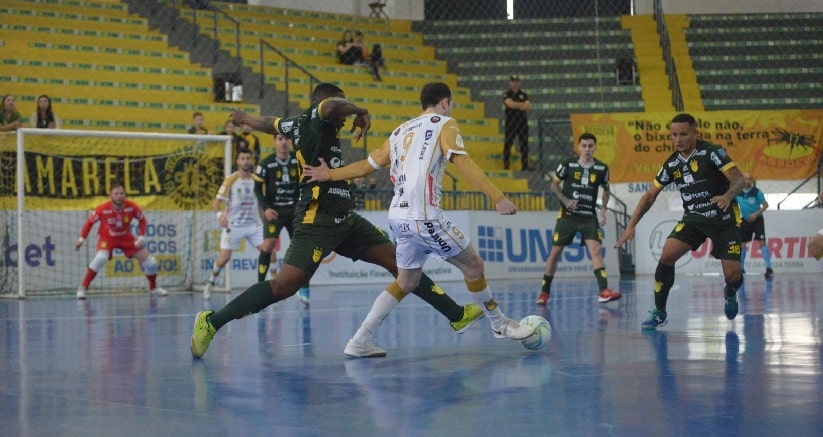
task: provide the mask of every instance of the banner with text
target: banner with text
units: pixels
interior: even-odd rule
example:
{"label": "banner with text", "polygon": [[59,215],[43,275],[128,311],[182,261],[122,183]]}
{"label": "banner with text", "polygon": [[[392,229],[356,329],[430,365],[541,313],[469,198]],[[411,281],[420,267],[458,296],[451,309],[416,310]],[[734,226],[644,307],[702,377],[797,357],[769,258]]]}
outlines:
{"label": "banner with text", "polygon": [[[779,111],[724,111],[691,113],[698,121],[698,131],[701,138],[724,147],[742,171],[755,173],[758,179],[787,179],[802,180],[815,172],[820,153],[820,143],[823,136],[823,110],[783,110]],[[669,124],[674,114],[670,113],[609,113],[605,114],[571,114],[574,139],[586,131],[597,136],[597,150],[595,156],[610,165],[610,182],[640,182],[651,181],[665,160],[674,150],[669,132]]]}

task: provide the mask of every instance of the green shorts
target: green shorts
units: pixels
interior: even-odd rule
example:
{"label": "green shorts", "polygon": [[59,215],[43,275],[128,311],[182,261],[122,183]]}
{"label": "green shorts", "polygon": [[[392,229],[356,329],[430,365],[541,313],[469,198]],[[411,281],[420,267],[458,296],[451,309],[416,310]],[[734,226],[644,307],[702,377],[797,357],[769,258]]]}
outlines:
{"label": "green shorts", "polygon": [[591,217],[567,215],[558,218],[554,231],[552,244],[555,246],[567,246],[571,244],[575,236],[579,232],[582,236],[582,240],[595,240],[602,243],[603,235],[598,223],[596,217]]}
{"label": "green shorts", "polygon": [[733,223],[724,224],[722,223],[713,223],[689,222],[679,221],[668,237],[677,239],[690,245],[692,250],[697,250],[702,243],[708,238],[712,243],[712,249],[711,253],[714,258],[722,260],[726,260],[739,261],[741,253],[741,240],[739,227]]}
{"label": "green shorts", "polygon": [[278,218],[273,221],[264,221],[264,231],[263,233],[264,239],[278,238],[281,232],[285,227],[290,237],[294,234],[294,225],[293,225],[295,214],[295,210],[294,205],[290,207],[282,207],[274,208],[278,214]]}
{"label": "green shorts", "polygon": [[327,255],[333,251],[340,255],[351,259],[355,261],[361,258],[363,253],[376,246],[391,243],[386,233],[367,220],[356,213],[353,213],[337,225],[320,226],[311,224],[296,223],[290,244],[282,262],[312,273],[317,269],[320,263]]}

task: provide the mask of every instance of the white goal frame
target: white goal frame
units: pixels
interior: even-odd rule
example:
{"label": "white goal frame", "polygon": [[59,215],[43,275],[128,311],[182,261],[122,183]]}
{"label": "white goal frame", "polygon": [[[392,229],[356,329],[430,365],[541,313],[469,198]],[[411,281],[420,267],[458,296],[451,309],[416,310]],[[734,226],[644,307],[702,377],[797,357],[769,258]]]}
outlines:
{"label": "white goal frame", "polygon": [[[224,142],[224,177],[230,175],[232,168],[231,164],[232,146],[231,136],[225,135],[211,135],[177,134],[142,132],[108,131],[99,131],[48,129],[22,128],[17,130],[17,146],[16,155],[18,164],[16,169],[17,199],[17,234],[18,244],[22,244],[26,236],[25,232],[26,226],[24,222],[25,200],[25,176],[24,167],[25,158],[24,141],[26,136],[96,137],[101,138],[125,138],[155,140],[183,140],[215,142]],[[18,284],[16,297],[22,299],[26,297],[26,289],[25,285],[26,275],[25,263],[19,262],[20,256],[18,252],[17,280]],[[226,287],[218,291],[228,291],[231,281],[231,269],[227,268],[225,272]],[[13,293],[8,295],[0,293],[0,297],[14,297]]]}

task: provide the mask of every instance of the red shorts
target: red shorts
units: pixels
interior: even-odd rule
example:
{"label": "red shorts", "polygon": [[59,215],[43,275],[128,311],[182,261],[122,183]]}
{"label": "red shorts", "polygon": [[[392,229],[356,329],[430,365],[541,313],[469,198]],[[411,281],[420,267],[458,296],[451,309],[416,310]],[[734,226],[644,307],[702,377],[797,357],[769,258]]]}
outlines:
{"label": "red shorts", "polygon": [[100,237],[97,244],[97,251],[104,250],[109,252],[109,259],[111,259],[113,255],[113,251],[116,249],[120,249],[127,258],[131,258],[142,249],[135,246],[136,238],[133,234],[129,234],[122,237],[108,238]]}

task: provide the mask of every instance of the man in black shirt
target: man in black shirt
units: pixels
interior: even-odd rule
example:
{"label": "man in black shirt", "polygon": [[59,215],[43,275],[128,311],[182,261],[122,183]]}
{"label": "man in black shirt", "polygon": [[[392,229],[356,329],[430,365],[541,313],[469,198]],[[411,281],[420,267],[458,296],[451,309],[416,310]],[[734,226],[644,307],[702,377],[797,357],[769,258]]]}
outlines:
{"label": "man in black shirt", "polygon": [[518,75],[512,75],[510,78],[510,88],[504,93],[503,98],[505,109],[505,136],[503,154],[504,169],[509,169],[510,164],[511,148],[515,139],[519,140],[522,168],[523,171],[529,171],[528,123],[527,114],[531,107],[530,102],[526,93],[520,89],[520,80]]}

